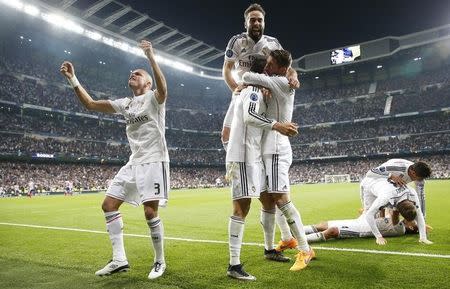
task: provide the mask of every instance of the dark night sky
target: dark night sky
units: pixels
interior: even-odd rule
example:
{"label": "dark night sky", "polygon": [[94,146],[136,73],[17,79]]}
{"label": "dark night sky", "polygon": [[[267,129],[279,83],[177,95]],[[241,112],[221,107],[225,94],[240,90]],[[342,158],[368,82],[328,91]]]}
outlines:
{"label": "dark night sky", "polygon": [[[277,37],[286,50],[290,50],[295,58],[310,53],[371,40],[389,35],[398,36],[450,23],[450,0],[361,0],[323,1],[319,0],[311,1],[258,1],[266,11],[266,27],[265,34]],[[131,5],[134,9],[146,13],[153,18],[193,36],[220,49],[224,49],[230,37],[244,30],[243,23],[243,12],[252,1],[222,1],[176,0],[161,1],[149,0],[118,0],[123,3]]]}

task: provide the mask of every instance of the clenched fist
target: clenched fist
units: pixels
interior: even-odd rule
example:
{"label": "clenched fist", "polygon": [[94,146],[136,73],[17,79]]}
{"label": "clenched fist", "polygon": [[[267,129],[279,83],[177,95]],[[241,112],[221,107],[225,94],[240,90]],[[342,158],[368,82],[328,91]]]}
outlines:
{"label": "clenched fist", "polygon": [[75,74],[74,67],[72,63],[67,61],[64,61],[60,68],[60,71],[66,78],[71,79]]}
{"label": "clenched fist", "polygon": [[148,58],[153,58],[154,54],[153,53],[153,48],[151,42],[150,42],[146,40],[142,40],[139,45],[139,46],[143,51]]}

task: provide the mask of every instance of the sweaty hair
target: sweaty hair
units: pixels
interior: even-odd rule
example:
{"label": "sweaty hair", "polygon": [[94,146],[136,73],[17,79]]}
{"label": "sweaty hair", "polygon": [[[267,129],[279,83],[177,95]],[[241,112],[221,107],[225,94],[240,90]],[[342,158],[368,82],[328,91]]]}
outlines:
{"label": "sweaty hair", "polygon": [[244,14],[244,18],[246,19],[249,13],[253,11],[258,11],[262,13],[265,18],[265,12],[261,5],[256,3],[252,3],[245,11]]}
{"label": "sweaty hair", "polygon": [[416,208],[413,202],[412,202],[408,200],[405,200],[397,204],[397,209],[402,216],[408,221],[412,221],[416,218],[417,214]]}
{"label": "sweaty hair", "polygon": [[265,56],[256,54],[251,56],[253,59],[250,69],[251,72],[259,73],[263,73],[264,71],[265,66],[267,62],[267,60]]}
{"label": "sweaty hair", "polygon": [[431,168],[425,163],[420,161],[415,163],[411,166],[414,171],[418,177],[423,178],[429,178],[431,174]]}
{"label": "sweaty hair", "polygon": [[279,66],[289,68],[292,62],[292,58],[291,53],[285,50],[274,50],[270,52],[270,56],[275,59],[275,60]]}

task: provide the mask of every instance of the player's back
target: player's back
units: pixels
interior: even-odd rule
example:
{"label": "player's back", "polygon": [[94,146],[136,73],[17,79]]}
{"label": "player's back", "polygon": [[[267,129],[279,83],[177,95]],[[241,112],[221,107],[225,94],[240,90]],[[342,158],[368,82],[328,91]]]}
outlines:
{"label": "player's back", "polygon": [[415,163],[404,159],[391,159],[386,162],[375,168],[373,168],[366,173],[366,177],[372,178],[376,178],[382,176],[386,177],[390,174],[397,176],[402,176],[403,180],[407,183],[412,181],[408,173],[408,168]]}
{"label": "player's back", "polygon": [[[236,102],[234,108],[234,113],[231,128],[230,136],[227,150],[226,159],[227,162],[256,162],[261,161],[261,147],[262,131],[260,128],[254,127],[245,123],[245,119],[244,103],[248,98],[256,96],[256,100],[262,100],[263,98],[261,91],[253,86],[249,86],[242,90],[239,95],[236,96]],[[261,106],[257,114],[262,114],[265,110],[265,106]]]}

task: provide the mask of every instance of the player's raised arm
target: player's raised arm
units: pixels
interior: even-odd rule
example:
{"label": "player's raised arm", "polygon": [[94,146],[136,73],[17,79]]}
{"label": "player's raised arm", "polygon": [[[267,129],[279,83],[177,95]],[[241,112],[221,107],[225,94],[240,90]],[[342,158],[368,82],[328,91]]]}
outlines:
{"label": "player's raised arm", "polygon": [[164,103],[167,97],[167,84],[164,76],[159,66],[156,61],[153,50],[151,42],[144,40],[142,40],[138,46],[143,50],[149,61],[154,74],[155,81],[156,87],[155,96],[160,104]]}
{"label": "player's raised arm", "polygon": [[67,61],[64,61],[60,68],[60,72],[65,76],[73,88],[77,96],[83,105],[89,110],[106,113],[114,113],[116,112],[108,100],[94,100],[81,85],[76,77],[73,64]]}

